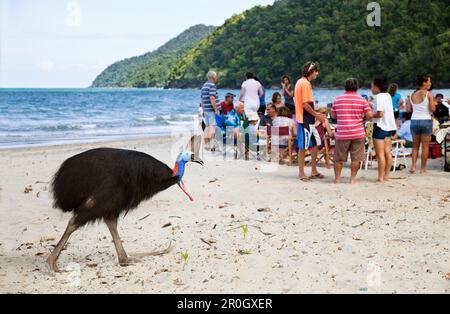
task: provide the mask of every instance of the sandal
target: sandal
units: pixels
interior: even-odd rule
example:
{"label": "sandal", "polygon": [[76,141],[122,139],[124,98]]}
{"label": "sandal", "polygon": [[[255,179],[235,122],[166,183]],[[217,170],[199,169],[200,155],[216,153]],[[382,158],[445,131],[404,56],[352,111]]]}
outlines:
{"label": "sandal", "polygon": [[309,183],[310,181],[311,180],[307,177],[302,177],[304,178],[299,178],[300,181],[304,183]]}
{"label": "sandal", "polygon": [[[404,164],[399,164],[401,165],[397,166],[395,170],[397,171],[401,171],[407,168]],[[394,167],[392,166],[391,172],[395,171],[394,170]]]}
{"label": "sandal", "polygon": [[323,174],[319,173],[315,175],[313,175],[309,178],[311,179],[324,179],[325,177]]}

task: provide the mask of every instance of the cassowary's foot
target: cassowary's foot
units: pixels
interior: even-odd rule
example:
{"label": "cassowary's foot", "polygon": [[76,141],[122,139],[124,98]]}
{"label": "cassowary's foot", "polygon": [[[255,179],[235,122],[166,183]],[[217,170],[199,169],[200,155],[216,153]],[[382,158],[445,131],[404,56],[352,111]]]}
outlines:
{"label": "cassowary's foot", "polygon": [[58,261],[51,255],[47,260],[47,264],[48,264],[51,271],[56,273],[60,273],[61,272],[58,267],[56,262]]}
{"label": "cassowary's foot", "polygon": [[132,254],[133,258],[135,258],[139,260],[146,257],[153,256],[159,256],[163,255],[168,254],[172,251],[173,247],[171,242],[167,248],[163,250],[150,252],[144,253],[140,253]]}
{"label": "cassowary's foot", "polygon": [[121,267],[125,267],[132,266],[137,264],[142,261],[138,258],[134,257],[126,257],[128,258],[120,259],[119,260],[119,264]]}
{"label": "cassowary's foot", "polygon": [[71,234],[78,229],[78,226],[75,221],[76,221],[76,217],[72,217],[68,224],[68,225],[64,234],[53,251],[50,255],[47,260],[47,262],[50,268],[53,272],[59,273],[60,271],[57,266],[57,261],[60,254],[67,242]]}

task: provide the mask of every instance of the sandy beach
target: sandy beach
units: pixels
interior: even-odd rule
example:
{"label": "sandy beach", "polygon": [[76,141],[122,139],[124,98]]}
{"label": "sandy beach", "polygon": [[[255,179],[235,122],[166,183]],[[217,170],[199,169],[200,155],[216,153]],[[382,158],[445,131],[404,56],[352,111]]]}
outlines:
{"label": "sandy beach", "polygon": [[[124,268],[119,266],[110,234],[105,224],[85,227],[74,234],[59,260],[59,267],[68,271],[58,274],[51,273],[45,261],[62,234],[71,215],[52,208],[52,200],[48,190],[51,177],[65,159],[94,147],[112,147],[138,150],[150,154],[172,166],[173,158],[171,153],[175,139],[143,139],[131,141],[6,150],[0,150],[0,293],[292,293],[450,293],[450,251],[450,174],[443,172],[443,159],[430,161],[430,170],[428,176],[412,175],[405,170],[395,174],[390,182],[383,185],[376,184],[376,168],[361,173],[359,186],[333,185],[333,171],[321,168],[327,179],[306,184],[296,180],[296,167],[278,166],[256,161],[226,161],[205,157],[206,166],[188,165],[185,182],[195,201],[191,204],[177,186],[160,194],[120,220],[119,230],[126,249],[130,255],[166,248],[171,242],[172,251],[166,255],[143,258],[140,263]],[[181,257],[182,251],[190,254],[186,264]],[[345,167],[343,174],[346,182],[350,171]],[[248,233],[244,236],[241,225],[248,226]]]}

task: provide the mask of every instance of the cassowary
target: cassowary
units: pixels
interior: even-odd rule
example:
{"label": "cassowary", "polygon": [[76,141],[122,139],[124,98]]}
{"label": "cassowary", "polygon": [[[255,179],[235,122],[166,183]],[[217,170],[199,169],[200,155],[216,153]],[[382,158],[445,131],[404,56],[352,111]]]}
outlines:
{"label": "cassowary", "polygon": [[178,184],[191,201],[193,200],[186,190],[182,180],[184,175],[186,163],[190,162],[203,163],[198,157],[199,148],[194,146],[200,142],[199,137],[192,137],[191,142],[191,152],[185,151],[179,155],[173,169],[149,155],[135,151],[105,148],[91,150],[72,157],[65,161],[55,175],[52,182],[52,191],[54,199],[54,208],[58,208],[65,212],[72,212],[73,216],[70,220],[64,234],[47,261],[52,271],[58,272],[57,259],[72,233],[86,224],[101,220],[105,222],[111,233],[121,266],[127,266],[130,262],[120,239],[117,228],[119,216],[137,208],[142,201],[149,199],[158,193]]}

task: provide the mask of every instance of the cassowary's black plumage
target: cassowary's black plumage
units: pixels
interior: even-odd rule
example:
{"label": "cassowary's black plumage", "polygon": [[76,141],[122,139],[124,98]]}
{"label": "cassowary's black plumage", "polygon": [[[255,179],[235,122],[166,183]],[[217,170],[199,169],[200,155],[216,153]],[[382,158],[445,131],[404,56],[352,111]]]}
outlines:
{"label": "cassowary's black plumage", "polygon": [[122,213],[135,209],[142,201],[149,199],[156,194],[169,188],[178,183],[179,179],[167,165],[148,155],[134,151],[103,148],[85,152],[66,160],[55,175],[52,184],[54,200],[54,207],[67,212],[74,212],[75,222],[78,226],[104,218],[116,218]]}
{"label": "cassowary's black plumage", "polygon": [[65,161],[55,175],[52,182],[52,191],[54,198],[54,207],[66,212],[73,212],[73,217],[69,222],[64,234],[47,261],[52,271],[58,271],[56,261],[72,233],[85,224],[103,219],[110,230],[118,256],[120,265],[129,265],[129,259],[124,249],[118,233],[117,224],[120,215],[136,208],[143,201],[177,184],[187,193],[181,181],[184,171],[185,164],[190,161],[204,164],[198,157],[201,137],[195,136],[190,139],[191,152],[183,152],[177,161],[177,166],[173,171],[165,164],[146,154],[134,151],[105,148],[91,150],[75,156]]}

